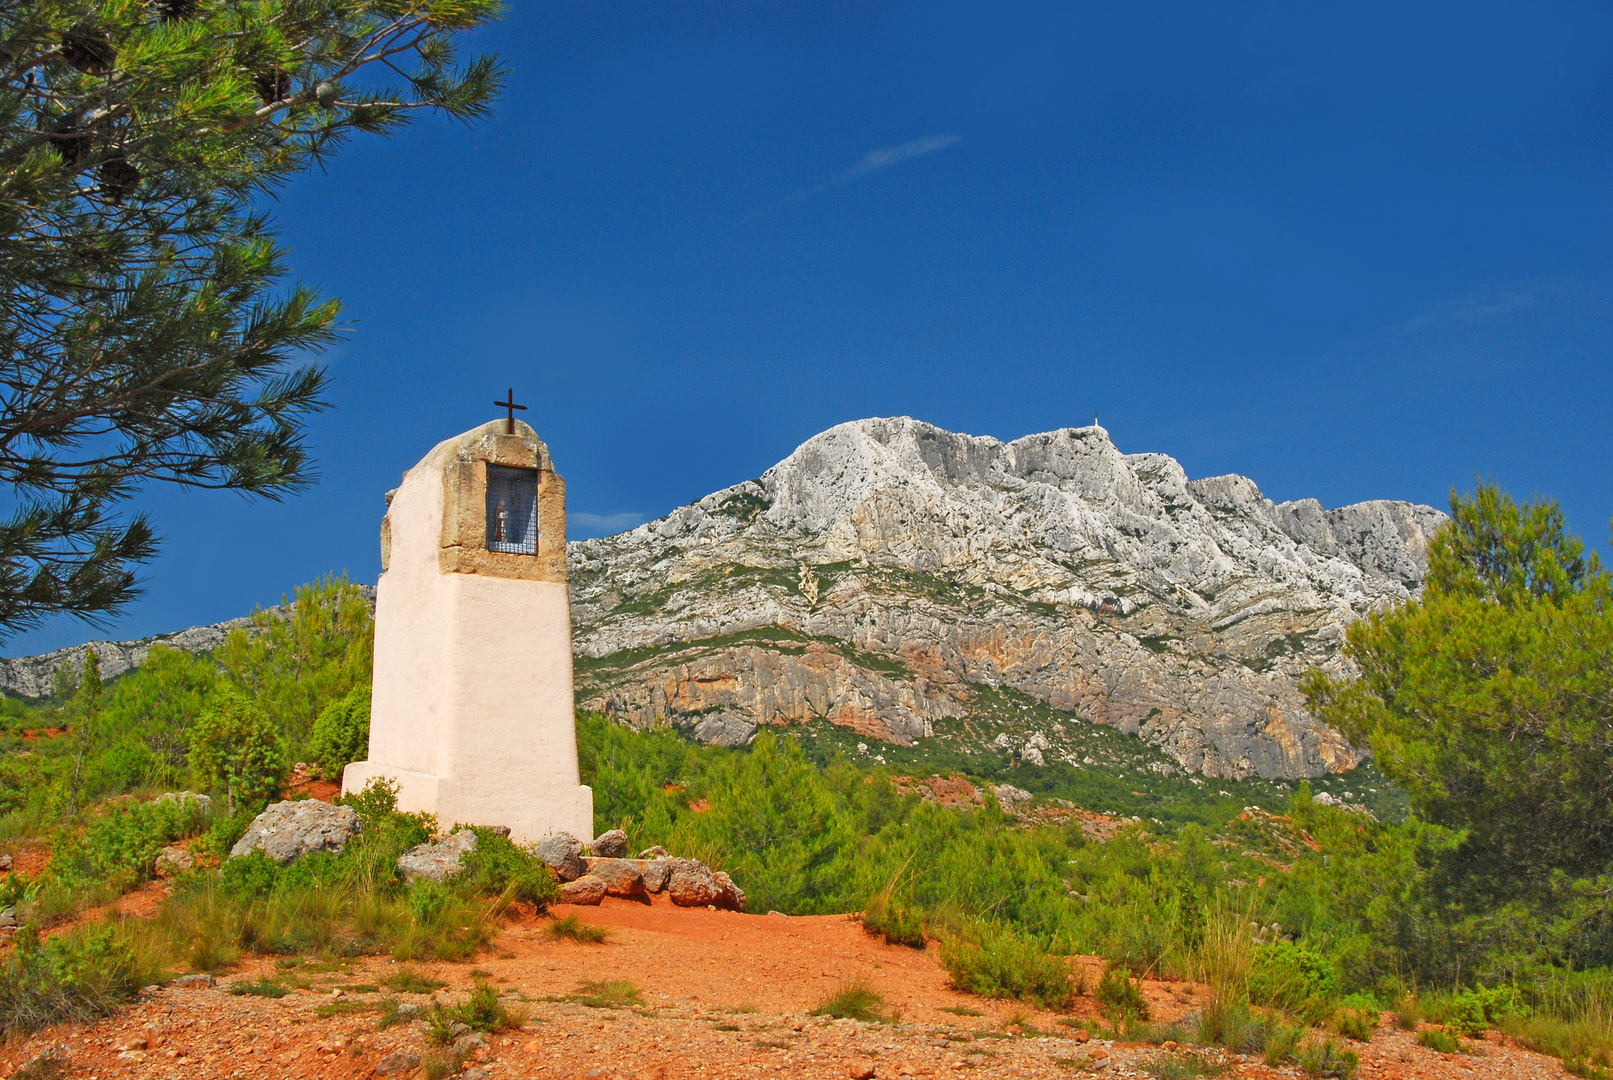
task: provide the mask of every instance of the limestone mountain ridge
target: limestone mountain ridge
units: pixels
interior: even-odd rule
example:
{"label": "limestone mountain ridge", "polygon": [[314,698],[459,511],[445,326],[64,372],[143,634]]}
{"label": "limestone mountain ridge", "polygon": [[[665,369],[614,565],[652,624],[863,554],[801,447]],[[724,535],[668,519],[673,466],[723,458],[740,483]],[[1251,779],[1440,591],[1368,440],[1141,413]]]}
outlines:
{"label": "limestone mountain ridge", "polygon": [[[1296,680],[1312,665],[1338,670],[1344,628],[1367,612],[1420,594],[1428,539],[1446,516],[1435,508],[1382,499],[1329,510],[1310,499],[1275,504],[1241,475],[1190,480],[1177,461],[1160,453],[1123,454],[1102,427],[1067,428],[1002,442],[899,417],[844,423],[810,439],[758,479],[726,488],[625,533],[568,544],[579,707],[597,709],[635,726],[678,724],[707,742],[742,744],[762,725],[827,721],[870,739],[902,745],[936,737],[1012,753],[1025,762],[1091,763],[1068,734],[1083,724],[1107,725],[1140,737],[1186,772],[1228,778],[1314,776],[1359,765],[1363,752],[1306,711]],[[1035,714],[1032,731],[1012,717]]]}

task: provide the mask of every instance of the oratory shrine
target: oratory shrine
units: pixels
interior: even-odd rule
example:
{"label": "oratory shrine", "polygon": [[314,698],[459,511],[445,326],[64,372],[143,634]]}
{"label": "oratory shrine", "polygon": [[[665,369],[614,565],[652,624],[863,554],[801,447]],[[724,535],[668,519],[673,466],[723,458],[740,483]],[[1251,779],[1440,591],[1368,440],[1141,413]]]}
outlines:
{"label": "oratory shrine", "polygon": [[368,759],[346,766],[343,791],[360,791],[372,778],[387,777],[398,784],[400,810],[434,813],[443,829],[458,823],[508,827],[516,841],[531,841],[561,830],[588,841],[593,837],[592,791],[580,783],[576,746],[565,534],[564,481],[554,470],[547,448],[530,427],[514,419],[513,397],[499,404],[510,410],[508,417],[442,442],[408,472],[390,497],[381,532],[382,572],[377,588],[372,706]]}

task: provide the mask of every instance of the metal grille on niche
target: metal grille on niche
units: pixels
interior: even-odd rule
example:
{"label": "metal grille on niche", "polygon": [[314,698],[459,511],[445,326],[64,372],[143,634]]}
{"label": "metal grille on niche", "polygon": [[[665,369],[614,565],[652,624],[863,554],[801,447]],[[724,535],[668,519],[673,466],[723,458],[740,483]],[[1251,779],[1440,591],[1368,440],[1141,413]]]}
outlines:
{"label": "metal grille on niche", "polygon": [[489,464],[487,470],[486,509],[487,514],[486,537],[488,551],[517,554],[536,554],[538,546],[537,494],[538,470]]}

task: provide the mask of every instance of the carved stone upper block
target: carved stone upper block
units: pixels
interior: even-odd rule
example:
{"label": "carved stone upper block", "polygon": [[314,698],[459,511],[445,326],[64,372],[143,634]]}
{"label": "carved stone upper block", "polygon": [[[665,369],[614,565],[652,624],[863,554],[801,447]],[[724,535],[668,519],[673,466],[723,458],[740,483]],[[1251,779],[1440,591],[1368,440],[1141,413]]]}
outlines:
{"label": "carved stone upper block", "polygon": [[[421,465],[434,464],[441,469],[443,506],[438,565],[441,572],[566,584],[565,481],[555,472],[547,448],[528,425],[517,421],[514,435],[504,433],[502,421],[491,423],[439,446]],[[537,542],[532,553],[489,550],[488,466],[492,465],[535,472]],[[392,526],[390,512],[381,524],[382,570],[388,569],[392,558]]]}

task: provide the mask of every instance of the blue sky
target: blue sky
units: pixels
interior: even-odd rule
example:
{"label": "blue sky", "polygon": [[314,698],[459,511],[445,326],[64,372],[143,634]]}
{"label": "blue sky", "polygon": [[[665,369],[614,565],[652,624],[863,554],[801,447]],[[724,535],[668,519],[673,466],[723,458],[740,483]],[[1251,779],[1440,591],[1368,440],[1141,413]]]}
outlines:
{"label": "blue sky", "polygon": [[[473,129],[427,119],[394,140],[352,143],[326,170],[298,178],[272,205],[298,277],[345,299],[351,331],[331,355],[333,408],[310,427],[323,482],[288,503],[248,503],[233,494],[153,490],[145,502],[166,539],[141,599],[110,630],[127,638],[240,615],[329,570],[374,582],[383,493],[437,441],[497,415],[490,403],[511,385],[566,475],[573,537],[614,531],[761,472],[818,430],[861,416],[909,414],[948,428],[1006,438],[1101,418],[1122,450],[1171,453],[1195,476],[1242,472],[1276,500],[1313,496],[1329,507],[1379,496],[1443,504],[1450,488],[1490,475],[1513,492],[1561,498],[1573,526],[1606,552],[1613,486],[1613,9],[1604,4],[1098,4],[521,3],[478,40],[512,68],[496,118]],[[71,619],[7,641],[6,655],[24,655],[100,635]]]}

